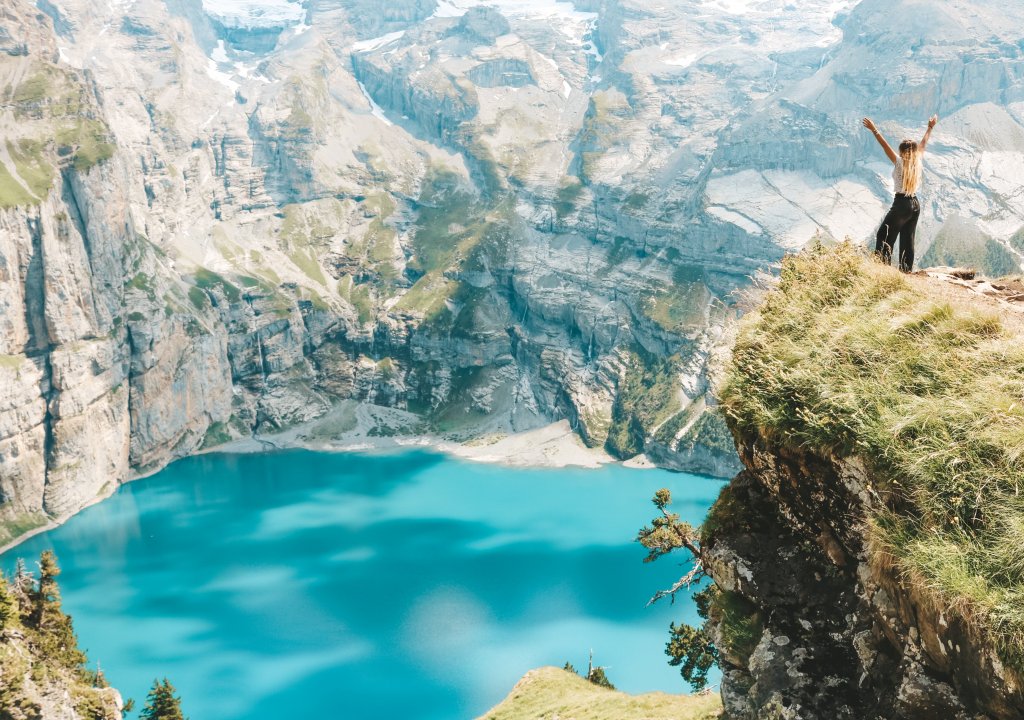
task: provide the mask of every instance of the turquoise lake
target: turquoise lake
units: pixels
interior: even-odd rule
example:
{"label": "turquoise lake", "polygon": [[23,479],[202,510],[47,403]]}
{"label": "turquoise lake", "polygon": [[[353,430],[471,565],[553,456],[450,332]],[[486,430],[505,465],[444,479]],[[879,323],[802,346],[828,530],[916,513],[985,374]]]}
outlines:
{"label": "turquoise lake", "polygon": [[55,549],[61,563],[64,606],[73,616],[80,643],[116,687],[140,706],[154,678],[167,676],[178,689],[190,720],[279,720],[286,718],[458,720],[477,716],[502,699],[525,670],[568,661],[585,669],[589,650],[620,690],[686,692],[677,669],[667,665],[664,649],[670,620],[697,621],[689,596],[644,607],[651,593],[669,585],[687,568],[669,558],[647,565],[634,533],[657,512],[649,499],[660,486],[673,490],[674,510],[695,524],[703,518],[723,483],[689,475],[611,465],[598,469],[525,469],[465,462],[423,451],[365,454],[286,452],[249,455],[212,454],[182,460],[149,478],[125,485],[111,498],[80,513],[63,526],[24,542],[1,558],[7,571],[23,556],[32,568],[42,549]]}

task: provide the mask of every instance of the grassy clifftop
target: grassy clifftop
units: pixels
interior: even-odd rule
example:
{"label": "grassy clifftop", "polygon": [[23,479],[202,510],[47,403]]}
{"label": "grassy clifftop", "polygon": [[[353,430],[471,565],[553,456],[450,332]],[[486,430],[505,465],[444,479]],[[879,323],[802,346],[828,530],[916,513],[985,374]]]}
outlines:
{"label": "grassy clifftop", "polygon": [[862,458],[870,466],[879,502],[871,520],[872,540],[910,583],[937,603],[961,615],[973,630],[995,646],[1003,661],[1020,672],[1024,665],[1024,316],[961,288],[923,277],[905,276],[861,256],[853,247],[817,248],[784,260],[778,288],[768,293],[760,308],[745,318],[721,392],[723,406],[737,431],[778,445]]}
{"label": "grassy clifftop", "polygon": [[608,720],[709,720],[720,716],[721,702],[717,694],[679,695],[656,693],[634,696],[598,686],[574,673],[554,667],[546,667],[528,672],[516,685],[508,697],[477,720]]}

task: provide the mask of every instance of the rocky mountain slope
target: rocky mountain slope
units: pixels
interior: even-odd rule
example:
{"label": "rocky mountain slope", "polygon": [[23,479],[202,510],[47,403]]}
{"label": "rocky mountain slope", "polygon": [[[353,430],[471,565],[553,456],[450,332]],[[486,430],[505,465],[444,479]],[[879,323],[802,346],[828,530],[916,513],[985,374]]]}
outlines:
{"label": "rocky mountain slope", "polygon": [[631,0],[563,2],[444,0],[113,0],[11,0],[0,19],[0,164],[0,387],[0,541],[75,510],[123,480],[201,448],[315,419],[346,399],[403,411],[374,414],[373,434],[437,432],[457,439],[475,433],[526,429],[567,417],[585,440],[625,458],[644,450],[661,464],[725,475],[736,463],[722,426],[708,415],[706,367],[748,276],[815,234],[869,236],[885,205],[884,166],[855,121],[869,110],[887,132],[919,123],[932,109],[944,114],[927,167],[930,195],[922,234],[936,257],[955,262],[962,225],[972,229],[972,255],[1001,268],[1020,261],[1015,177],[1021,160],[1020,50],[1012,35],[1021,11],[987,2],[939,2],[932,21],[889,27],[892,3],[813,0],[782,12],[778,0],[653,4]]}
{"label": "rocky mountain slope", "polygon": [[722,694],[727,718],[755,718],[1018,718],[1024,714],[1024,677],[1019,530],[1023,514],[1019,499],[1024,472],[1021,462],[1021,336],[1024,330],[1017,280],[999,290],[990,284],[899,276],[842,248],[808,253],[783,262],[781,283],[744,322],[721,394],[745,469],[724,490],[703,527],[701,553],[718,589],[708,623],[723,669]]}

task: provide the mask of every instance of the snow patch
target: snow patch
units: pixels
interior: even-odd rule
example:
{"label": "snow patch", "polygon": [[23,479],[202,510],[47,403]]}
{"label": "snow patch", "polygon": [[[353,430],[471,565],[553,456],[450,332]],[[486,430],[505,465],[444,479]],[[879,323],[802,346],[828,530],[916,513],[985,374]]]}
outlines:
{"label": "snow patch", "polygon": [[707,209],[708,214],[737,226],[752,235],[763,235],[763,228],[759,225],[743,215],[736,212],[720,206],[712,206]]}
{"label": "snow patch", "polygon": [[371,39],[355,42],[351,47],[352,53],[359,53],[373,51],[391,43],[403,37],[406,31],[401,30]]}
{"label": "snow patch", "polygon": [[757,226],[780,246],[787,249],[801,249],[817,232],[822,231],[837,239],[848,236],[858,239],[873,234],[886,206],[868,187],[858,182],[842,179],[836,182],[827,182],[811,171],[745,171],[712,177],[708,184],[709,213],[738,225],[738,216]]}
{"label": "snow patch", "polygon": [[461,2],[457,4],[446,0],[439,0],[436,8],[431,17],[446,18],[461,17],[469,8],[478,3],[472,2]]}
{"label": "snow patch", "polygon": [[484,5],[494,7],[503,14],[511,16],[523,16],[531,18],[557,18],[576,21],[589,21],[597,19],[596,13],[578,11],[571,2],[543,0],[439,0],[438,5],[432,17],[461,17],[471,8]]}
{"label": "snow patch", "polygon": [[271,83],[268,78],[255,72],[260,63],[255,62],[250,64],[246,64],[242,62],[237,62],[233,66],[236,74],[242,78],[247,80],[252,79],[264,83]]}
{"label": "snow patch", "polygon": [[709,32],[688,37],[685,45],[662,43],[660,47],[666,65],[682,68],[689,67],[710,53],[735,48],[746,54],[752,51],[767,53],[790,51],[799,48],[824,48],[821,64],[827,61],[830,48],[842,39],[842,30],[833,23],[837,16],[855,5],[858,0],[804,0],[798,11],[781,10],[778,0],[705,0],[700,3],[697,24]]}
{"label": "snow patch", "polygon": [[571,95],[572,89],[571,85],[565,80],[563,78],[562,87],[562,93],[564,98],[568,99]]}
{"label": "snow patch", "polygon": [[298,0],[201,0],[205,13],[228,27],[255,28],[284,28],[304,22],[306,11]]}
{"label": "snow patch", "polygon": [[983,151],[977,166],[978,181],[985,186],[1007,199],[1015,202],[1019,201],[1024,193],[1024,155],[1015,151]]}
{"label": "snow patch", "polygon": [[712,2],[706,2],[702,4],[702,8],[706,10],[712,9],[732,15],[747,15],[754,5],[758,4],[759,0],[716,0]]}
{"label": "snow patch", "polygon": [[358,85],[363,95],[371,107],[371,114],[379,119],[387,125],[391,127],[394,123],[389,119],[387,117],[383,109],[375,102],[362,82],[358,82]]}
{"label": "snow patch", "polygon": [[702,53],[692,53],[683,55],[668,59],[663,61],[665,64],[684,68],[688,67],[698,60],[702,55]]}
{"label": "snow patch", "polygon": [[593,57],[597,63],[603,62],[603,56],[592,41],[587,40],[582,46],[584,53]]}
{"label": "snow patch", "polygon": [[218,63],[227,63],[230,61],[226,51],[225,43],[222,38],[209,56]]}
{"label": "snow patch", "polygon": [[[539,57],[548,64],[554,69],[560,71],[560,68],[557,62],[553,59],[541,53],[537,53],[538,57]],[[1024,105],[1024,103],[1021,104]]]}
{"label": "snow patch", "polygon": [[206,70],[208,76],[216,82],[230,90],[233,94],[237,92],[240,86],[239,83],[234,80],[232,75],[220,70],[216,61],[210,58]]}

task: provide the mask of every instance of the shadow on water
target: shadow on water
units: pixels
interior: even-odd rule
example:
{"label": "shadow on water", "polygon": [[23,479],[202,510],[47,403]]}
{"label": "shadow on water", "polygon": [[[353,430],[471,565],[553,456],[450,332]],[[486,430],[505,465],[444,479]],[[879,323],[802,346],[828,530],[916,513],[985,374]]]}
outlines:
{"label": "shadow on water", "polygon": [[690,599],[644,608],[650,593],[668,585],[685,569],[670,560],[645,566],[643,549],[631,541],[637,529],[653,516],[649,498],[658,487],[671,487],[683,517],[699,523],[722,483],[686,475],[608,467],[597,470],[529,470],[470,464],[425,451],[344,455],[289,451],[255,455],[206,455],[182,460],[153,477],[125,486],[113,497],[2,557],[5,567],[51,546],[60,556],[65,604],[73,615],[83,644],[116,686],[140,700],[154,677],[167,675],[179,688],[192,717],[265,720],[287,717],[375,718],[384,716],[433,719],[475,716],[500,699],[524,671],[543,664],[584,664],[591,647],[618,686],[631,691],[686,689],[663,655],[669,620],[696,619]]}

